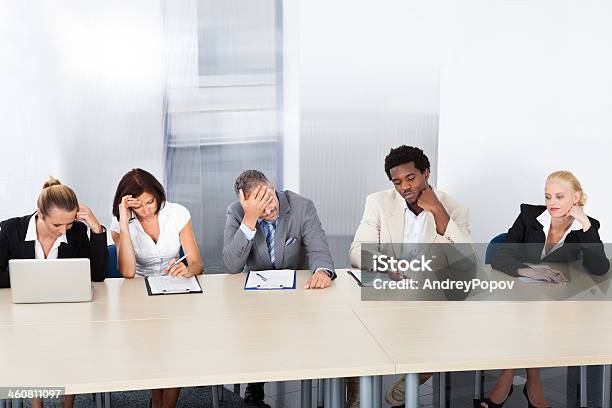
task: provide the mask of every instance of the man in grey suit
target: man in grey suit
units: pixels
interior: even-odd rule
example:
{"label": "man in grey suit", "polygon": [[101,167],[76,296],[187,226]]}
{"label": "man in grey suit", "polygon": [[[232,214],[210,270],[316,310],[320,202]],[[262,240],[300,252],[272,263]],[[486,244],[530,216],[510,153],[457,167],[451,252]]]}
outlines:
{"label": "man in grey suit", "polygon": [[[248,170],[241,173],[235,183],[234,189],[239,199],[228,207],[224,236],[223,260],[226,270],[232,274],[248,270],[293,269],[308,269],[314,272],[303,288],[307,289],[324,288],[329,287],[336,276],[325,234],[312,201],[291,191],[277,191],[262,172],[255,170]],[[264,401],[263,383],[254,383],[247,386],[244,402],[249,406],[270,407]]]}

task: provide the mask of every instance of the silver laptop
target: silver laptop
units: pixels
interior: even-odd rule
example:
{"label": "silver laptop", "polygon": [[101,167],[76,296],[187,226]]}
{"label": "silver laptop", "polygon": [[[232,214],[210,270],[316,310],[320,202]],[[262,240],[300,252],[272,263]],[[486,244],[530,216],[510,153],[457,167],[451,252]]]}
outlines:
{"label": "silver laptop", "polygon": [[50,260],[34,259],[9,260],[9,269],[12,298],[13,303],[39,303],[62,302],[87,302],[92,300],[92,290],[90,274],[90,261],[86,258],[75,258],[71,259],[54,259]]}

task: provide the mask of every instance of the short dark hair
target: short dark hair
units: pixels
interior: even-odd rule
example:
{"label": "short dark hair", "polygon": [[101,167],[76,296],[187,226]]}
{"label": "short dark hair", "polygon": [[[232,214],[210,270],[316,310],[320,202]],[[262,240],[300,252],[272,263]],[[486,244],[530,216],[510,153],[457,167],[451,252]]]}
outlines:
{"label": "short dark hair", "polygon": [[239,191],[242,190],[245,195],[250,191],[256,186],[262,184],[268,184],[269,181],[265,175],[261,171],[255,170],[246,170],[241,173],[237,178],[235,182],[234,189],[236,195],[239,195]]}
{"label": "short dark hair", "polygon": [[408,163],[413,162],[415,167],[422,173],[426,170],[430,170],[430,164],[429,160],[421,148],[410,146],[402,145],[396,148],[392,148],[385,159],[385,171],[390,181],[392,178],[390,172],[392,168]]}
{"label": "short dark hair", "polygon": [[119,220],[119,206],[124,195],[131,195],[136,198],[145,192],[152,194],[155,198],[158,205],[155,212],[157,214],[161,208],[165,205],[166,199],[165,190],[161,184],[151,173],[139,168],[135,168],[126,173],[119,182],[114,198],[112,212],[115,217]]}

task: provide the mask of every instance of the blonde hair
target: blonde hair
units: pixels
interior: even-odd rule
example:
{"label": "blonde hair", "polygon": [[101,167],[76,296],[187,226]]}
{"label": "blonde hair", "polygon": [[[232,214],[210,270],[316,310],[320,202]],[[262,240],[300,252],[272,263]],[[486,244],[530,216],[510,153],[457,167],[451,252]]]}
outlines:
{"label": "blonde hair", "polygon": [[51,209],[56,208],[67,211],[72,211],[78,208],[78,201],[76,195],[72,189],[67,186],[61,184],[59,180],[50,176],[43,185],[43,188],[38,198],[37,203],[38,208],[43,215],[48,215]]}
{"label": "blonde hair", "polygon": [[568,184],[573,191],[580,193],[580,198],[578,204],[579,206],[584,207],[587,200],[587,196],[582,187],[580,181],[576,178],[574,174],[568,171],[556,171],[550,174],[549,174],[546,180],[548,182],[557,182],[562,181]]}

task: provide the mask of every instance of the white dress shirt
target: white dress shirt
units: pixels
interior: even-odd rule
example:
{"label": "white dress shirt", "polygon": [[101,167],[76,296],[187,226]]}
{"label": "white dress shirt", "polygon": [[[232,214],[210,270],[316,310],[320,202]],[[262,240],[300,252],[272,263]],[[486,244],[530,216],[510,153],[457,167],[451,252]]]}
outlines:
{"label": "white dress shirt", "polygon": [[417,215],[412,212],[404,200],[404,232],[401,256],[404,259],[414,259],[421,253],[422,245],[418,244],[423,244],[427,234],[426,225],[429,212],[425,210],[423,210]]}
{"label": "white dress shirt", "polygon": [[404,234],[403,243],[423,243],[426,235],[426,223],[429,212],[423,209],[417,216],[412,212],[405,202],[404,223]]}
{"label": "white dress shirt", "polygon": [[564,241],[569,233],[574,230],[582,230],[582,225],[575,219],[568,230],[564,234],[562,238],[551,248],[549,252],[546,252],[546,240],[547,240],[551,223],[551,217],[547,209],[541,215],[537,217],[537,221],[544,227],[545,240],[545,244],[542,250],[541,259],[550,254],[564,245]]}
{"label": "white dress shirt", "polygon": [[38,239],[37,235],[36,226],[36,214],[31,216],[28,225],[28,227],[24,241],[35,241],[35,259],[54,259],[58,259],[58,250],[61,243],[67,243],[66,234],[63,234],[56,239],[51,248],[47,257],[45,258],[44,251],[42,246]]}
{"label": "white dress shirt", "polygon": [[[166,201],[165,206],[158,212],[158,218],[160,233],[156,243],[153,240],[144,230],[137,218],[132,219],[128,226],[131,240],[135,255],[136,261],[136,274],[142,276],[154,276],[161,275],[163,269],[167,267],[168,262],[173,258],[178,258],[179,251],[181,246],[179,234],[189,221],[191,217],[188,209],[179,204]],[[110,228],[113,232],[120,233],[120,227],[117,218],[113,217]]]}

